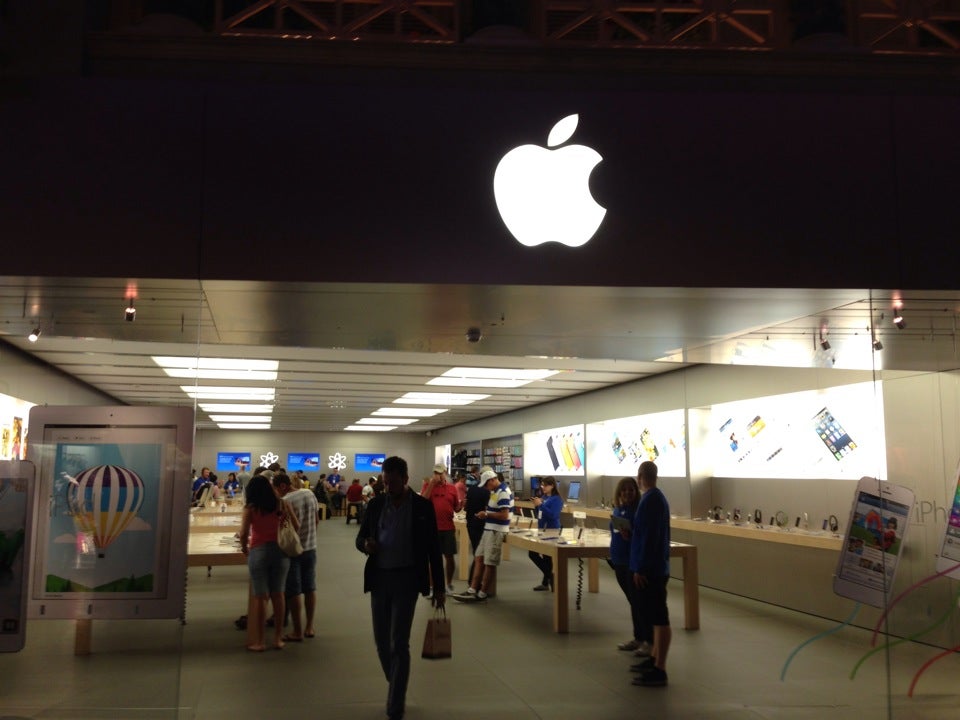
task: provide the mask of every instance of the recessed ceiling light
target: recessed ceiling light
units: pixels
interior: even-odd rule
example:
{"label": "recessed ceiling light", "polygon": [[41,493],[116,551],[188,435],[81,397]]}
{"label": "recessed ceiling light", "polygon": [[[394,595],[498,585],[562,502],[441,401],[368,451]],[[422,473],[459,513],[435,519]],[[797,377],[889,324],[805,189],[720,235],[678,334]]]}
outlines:
{"label": "recessed ceiling light", "polygon": [[277,371],[245,370],[203,369],[161,368],[170,377],[187,379],[218,380],[245,380],[261,382],[266,381],[273,381],[277,379]]}
{"label": "recessed ceiling light", "polygon": [[435,408],[397,408],[387,407],[376,410],[371,414],[374,416],[390,416],[413,417],[431,417],[449,411],[445,408],[441,409]]}
{"label": "recessed ceiling light", "polygon": [[216,414],[208,416],[210,420],[217,423],[225,422],[228,423],[268,423],[272,420],[270,415],[246,415]]}
{"label": "recessed ceiling light", "polygon": [[521,369],[499,368],[456,367],[427,382],[428,385],[476,387],[516,388],[557,374],[561,371],[545,369]]}
{"label": "recessed ceiling light", "polygon": [[246,400],[273,401],[275,394],[274,388],[239,387],[231,386],[181,386],[181,390],[191,398],[218,400]]}
{"label": "recessed ceiling light", "polygon": [[364,425],[386,425],[390,424],[397,425],[408,425],[419,421],[419,418],[400,418],[392,417],[386,418],[369,417],[367,418],[358,419],[357,424]]}
{"label": "recessed ceiling light", "polygon": [[414,392],[409,392],[392,402],[400,404],[450,405],[467,405],[477,401],[489,398],[490,394],[446,393]]}
{"label": "recessed ceiling light", "polygon": [[209,370],[249,370],[278,371],[279,362],[275,360],[268,360],[233,358],[204,358],[160,356],[152,356],[153,361],[161,367],[166,368],[200,369]]}
{"label": "recessed ceiling light", "polygon": [[199,407],[203,412],[210,413],[272,413],[274,406],[270,404],[257,404],[253,403],[249,404],[233,403],[198,403]]}
{"label": "recessed ceiling light", "polygon": [[268,423],[252,423],[248,424],[242,423],[218,423],[218,428],[226,430],[246,429],[253,430],[260,430],[271,429],[271,425]]}
{"label": "recessed ceiling light", "polygon": [[379,432],[391,431],[396,429],[396,426],[365,425],[351,425],[343,428],[345,431],[356,431]]}

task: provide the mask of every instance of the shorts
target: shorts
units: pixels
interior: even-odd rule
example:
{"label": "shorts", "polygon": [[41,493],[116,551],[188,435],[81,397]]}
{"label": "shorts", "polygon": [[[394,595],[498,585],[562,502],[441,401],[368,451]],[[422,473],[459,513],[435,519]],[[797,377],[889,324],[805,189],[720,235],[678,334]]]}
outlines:
{"label": "shorts", "polygon": [[505,533],[492,530],[485,530],[481,538],[480,543],[475,552],[475,556],[483,558],[483,565],[496,567],[500,564],[502,556],[502,549]]}
{"label": "shorts", "polygon": [[290,558],[290,566],[286,581],[285,595],[289,597],[316,591],[316,549],[304,551],[300,556]]}
{"label": "shorts", "polygon": [[248,567],[251,579],[252,594],[257,597],[284,592],[286,578],[290,564],[290,560],[280,549],[276,542],[267,542],[267,543],[250,548],[248,556]]}
{"label": "shorts", "polygon": [[661,577],[648,577],[648,582],[646,588],[638,588],[636,597],[642,616],[651,626],[669,626],[666,585],[669,579],[668,575]]}
{"label": "shorts", "polygon": [[441,554],[447,556],[457,554],[457,547],[456,530],[439,530],[438,535],[440,550]]}

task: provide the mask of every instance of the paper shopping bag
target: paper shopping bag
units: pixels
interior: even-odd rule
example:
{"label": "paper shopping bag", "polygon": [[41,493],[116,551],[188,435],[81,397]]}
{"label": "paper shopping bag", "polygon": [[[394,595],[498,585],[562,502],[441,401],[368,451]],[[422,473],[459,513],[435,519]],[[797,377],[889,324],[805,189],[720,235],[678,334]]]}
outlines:
{"label": "paper shopping bag", "polygon": [[428,620],[423,644],[422,657],[430,659],[452,658],[452,645],[451,622],[443,610],[437,610],[434,617]]}

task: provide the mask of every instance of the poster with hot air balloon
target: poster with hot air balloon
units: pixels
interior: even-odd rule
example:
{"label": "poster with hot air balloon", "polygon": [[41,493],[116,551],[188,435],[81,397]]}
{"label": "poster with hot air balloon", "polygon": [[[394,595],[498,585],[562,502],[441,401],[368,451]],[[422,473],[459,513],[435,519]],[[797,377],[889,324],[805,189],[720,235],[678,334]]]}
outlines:
{"label": "poster with hot air balloon", "polygon": [[[38,467],[42,507],[37,512],[37,566],[32,573],[31,617],[177,617],[182,610],[189,500],[190,447],[192,442],[192,410],[179,408],[37,408],[31,412],[31,455]],[[164,417],[176,422],[157,422]]]}

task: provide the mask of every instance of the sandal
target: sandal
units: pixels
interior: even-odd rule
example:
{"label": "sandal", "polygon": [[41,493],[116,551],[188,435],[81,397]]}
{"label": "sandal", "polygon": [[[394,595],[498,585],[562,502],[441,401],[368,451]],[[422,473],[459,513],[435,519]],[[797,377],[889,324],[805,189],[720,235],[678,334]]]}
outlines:
{"label": "sandal", "polygon": [[304,637],[298,637],[290,635],[284,635],[281,639],[285,642],[302,642]]}
{"label": "sandal", "polygon": [[250,645],[246,646],[246,651],[257,652],[264,652],[266,648],[262,645]]}

